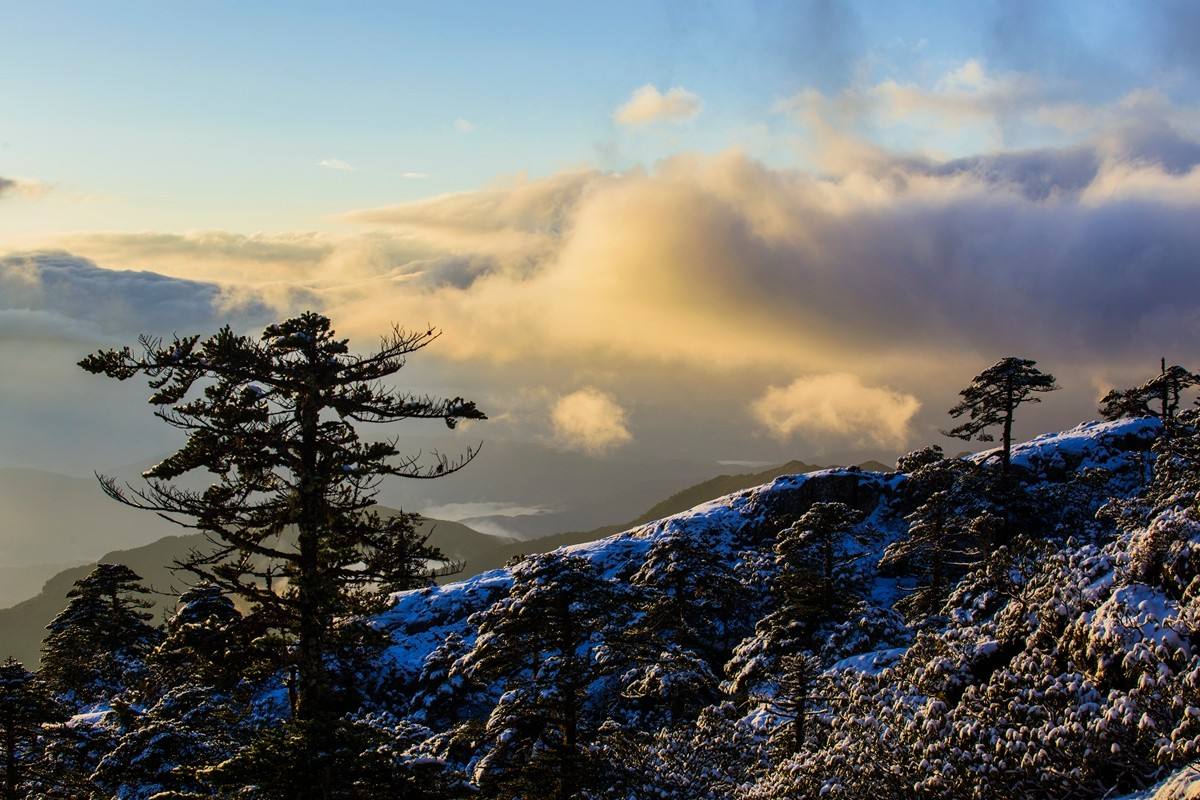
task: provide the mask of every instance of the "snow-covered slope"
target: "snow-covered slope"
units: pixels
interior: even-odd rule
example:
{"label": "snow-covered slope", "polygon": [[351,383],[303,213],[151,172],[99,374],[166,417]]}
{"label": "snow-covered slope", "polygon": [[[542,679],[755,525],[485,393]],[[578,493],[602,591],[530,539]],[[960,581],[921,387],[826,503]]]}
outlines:
{"label": "snow-covered slope", "polygon": [[[684,512],[590,543],[566,547],[553,552],[580,555],[595,564],[606,577],[617,581],[633,575],[655,542],[672,535],[704,536],[706,542],[726,553],[731,560],[749,543],[766,541],[762,528],[773,520],[799,515],[814,502],[828,500],[843,501],[864,511],[885,535],[876,548],[880,551],[905,525],[889,512],[888,503],[895,488],[906,479],[903,474],[868,472],[855,469],[834,469],[780,477],[765,485],[728,495]],[[453,632],[469,639],[473,635],[467,617],[499,599],[512,585],[511,569],[502,567],[461,582],[396,594],[393,608],[379,616],[376,623],[391,633],[394,643],[386,655],[387,664],[402,680],[418,676],[426,658]],[[1141,470],[1143,454],[1161,426],[1155,418],[1086,423],[1065,431],[1041,436],[1013,447],[1012,464],[1031,470],[1040,480],[1061,480],[1070,473],[1091,467],[1126,470],[1135,458]],[[879,577],[877,595],[885,600],[894,595],[894,581]],[[986,461],[993,450],[970,457]]]}

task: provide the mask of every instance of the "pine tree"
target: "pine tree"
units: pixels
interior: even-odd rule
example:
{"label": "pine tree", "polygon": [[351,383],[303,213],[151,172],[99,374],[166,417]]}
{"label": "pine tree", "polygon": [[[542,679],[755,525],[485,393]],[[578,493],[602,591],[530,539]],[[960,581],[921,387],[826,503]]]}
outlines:
{"label": "pine tree", "polygon": [[851,568],[864,554],[861,546],[871,539],[870,533],[861,529],[862,513],[840,502],[816,502],[789,527],[779,533],[775,547],[779,576],[778,581],[786,601],[797,607],[816,605],[828,620],[835,610],[850,605],[856,595],[858,581],[850,574]]}
{"label": "pine tree", "polygon": [[998,425],[1002,427],[1001,474],[1007,476],[1010,463],[1013,424],[1015,411],[1022,403],[1037,403],[1042,401],[1035,395],[1058,389],[1054,377],[1038,370],[1035,361],[1016,357],[1006,357],[977,375],[969,386],[960,392],[961,402],[950,410],[949,414],[956,419],[965,415],[969,416],[968,421],[948,431],[943,431],[944,435],[966,440],[993,441],[994,437],[985,430]]}
{"label": "pine tree", "polygon": [[39,742],[41,738],[41,726],[54,720],[58,715],[57,706],[46,687],[17,660],[10,658],[0,664],[0,768],[3,776],[4,800],[18,800],[29,796],[27,779],[39,760]]}
{"label": "pine tree", "polygon": [[159,632],[147,623],[153,617],[147,610],[153,604],[143,596],[149,591],[141,583],[141,578],[128,567],[118,564],[99,564],[88,575],[76,582],[67,596],[69,605],[46,627],[49,632],[43,643],[41,675],[53,689],[65,695],[77,705],[99,702],[136,683],[145,674],[145,658],[158,640]]}
{"label": "pine tree", "polygon": [[181,595],[175,612],[167,621],[163,639],[149,656],[148,660],[155,682],[164,689],[189,683],[221,689],[230,689],[245,677],[253,677],[252,667],[262,659],[252,652],[252,630],[229,597],[223,594],[220,587],[210,584],[201,584],[187,590]]}
{"label": "pine tree", "polygon": [[1142,395],[1157,402],[1159,411],[1158,415],[1163,422],[1164,426],[1169,430],[1180,407],[1181,396],[1182,392],[1200,382],[1200,377],[1180,365],[1172,365],[1168,367],[1165,358],[1161,362],[1161,372],[1138,388]]}
{"label": "pine tree", "polygon": [[784,753],[792,754],[804,751],[809,737],[809,718],[820,714],[825,699],[821,694],[826,682],[823,678],[819,659],[810,652],[802,652],[781,658],[780,690],[776,698],[776,705],[790,721],[777,732],[787,737],[786,743],[781,749]]}
{"label": "pine tree", "polygon": [[1158,416],[1162,421],[1165,428],[1169,433],[1180,407],[1182,392],[1200,383],[1200,376],[1179,365],[1167,366],[1165,358],[1161,362],[1159,374],[1134,388],[1110,390],[1101,400],[1099,411],[1104,418],[1113,420],[1125,417]]}
{"label": "pine tree", "polygon": [[[139,354],[128,348],[97,352],[79,363],[85,370],[122,380],[144,374],[149,380],[157,416],[189,437],[181,449],[145,473],[147,487],[138,489],[102,478],[103,489],[118,502],[153,511],[206,534],[212,548],[194,554],[176,566],[244,601],[255,615],[294,645],[295,716],[304,744],[294,756],[294,772],[301,776],[301,797],[327,797],[335,779],[326,758],[340,704],[332,685],[329,658],[340,646],[338,623],[383,609],[389,593],[430,582],[429,562],[447,559],[416,532],[412,515],[383,518],[372,509],[381,479],[390,476],[425,479],[451,474],[472,459],[474,450],[454,461],[441,456],[424,466],[416,456],[401,457],[394,441],[363,441],[356,426],[410,419],[435,419],[453,428],[459,420],[485,419],[472,401],[414,395],[383,385],[408,359],[441,335],[433,329],[411,332],[396,328],[371,355],[351,355],[347,340],[336,337],[328,318],[311,312],[268,327],[257,341],[225,327],[209,338],[176,336],[170,343],[143,336]],[[197,469],[208,472],[213,482],[204,492],[181,488],[171,481]]]}
{"label": "pine tree", "polygon": [[205,684],[185,681],[147,702],[147,708],[118,706],[117,711],[121,722],[116,740],[91,771],[89,781],[105,791],[104,797],[117,797],[135,800],[164,797],[211,797],[211,784],[202,774],[208,765],[219,764],[233,757],[252,738],[251,704],[248,695],[237,696]]}
{"label": "pine tree", "polygon": [[1141,417],[1154,415],[1148,399],[1140,386],[1128,389],[1111,389],[1101,398],[1098,411],[1103,418],[1110,421],[1129,417]]}
{"label": "pine tree", "polygon": [[635,639],[640,636],[657,644],[668,642],[697,653],[715,670],[723,664],[731,647],[745,632],[737,617],[750,598],[747,589],[734,572],[730,556],[700,534],[678,533],[658,538],[630,582],[645,590],[640,619],[630,630]]}
{"label": "pine tree", "polygon": [[937,459],[941,448],[928,448],[901,458],[901,463],[910,469],[905,487],[911,510],[904,516],[908,526],[906,533],[886,548],[879,564],[883,571],[915,572],[927,581],[896,605],[911,618],[936,612],[949,593],[951,582],[1006,540],[1009,528],[1007,520],[989,497],[990,484],[980,466],[969,459]]}
{"label": "pine tree", "polygon": [[718,674],[734,643],[748,631],[741,618],[750,594],[733,573],[730,556],[700,534],[677,533],[658,538],[630,582],[639,596],[635,601],[638,612],[633,622],[619,633],[613,648],[630,663],[630,669],[622,676],[623,696],[647,711],[665,710],[673,720],[696,711],[718,695]]}
{"label": "pine tree", "polygon": [[598,657],[603,629],[615,624],[617,587],[600,575],[588,560],[575,555],[550,554],[532,556],[515,568],[509,595],[471,618],[478,630],[474,648],[455,665],[450,673],[484,685],[499,683],[505,690],[488,718],[483,737],[488,750],[475,767],[475,778],[487,798],[531,797],[565,799],[576,797],[594,772],[587,759],[587,746],[599,721],[588,716],[585,703],[588,687],[609,669]]}
{"label": "pine tree", "polygon": [[815,502],[792,525],[778,533],[773,548],[773,574],[770,579],[771,610],[758,620],[753,634],[736,647],[725,668],[728,678],[725,688],[727,693],[742,700],[754,698],[769,699],[776,694],[783,671],[783,658],[819,649],[819,639],[835,630],[851,611],[869,614],[863,602],[863,582],[854,565],[866,554],[864,546],[876,535],[862,525],[863,515],[848,505],[838,502]]}

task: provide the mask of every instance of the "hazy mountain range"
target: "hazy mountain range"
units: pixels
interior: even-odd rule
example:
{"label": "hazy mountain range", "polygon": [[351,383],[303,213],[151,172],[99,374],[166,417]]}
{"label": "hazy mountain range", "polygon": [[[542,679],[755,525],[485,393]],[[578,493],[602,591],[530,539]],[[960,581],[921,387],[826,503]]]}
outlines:
{"label": "hazy mountain range", "polygon": [[[22,534],[0,544],[0,578],[14,578],[0,585],[0,657],[11,655],[28,664],[37,664],[44,627],[63,606],[71,585],[99,562],[122,563],[135,570],[157,592],[157,615],[173,608],[181,581],[167,566],[203,541],[199,534],[179,535],[181,529],[153,515],[126,508],[104,496],[92,480],[36,470],[2,469],[0,473],[0,501],[8,519],[26,522],[13,528]],[[524,540],[482,533],[457,521],[429,519],[423,524],[433,542],[449,556],[466,564],[455,580],[504,565],[511,557],[593,540],[682,511],[725,494],[767,482],[780,475],[809,472],[821,468],[798,460],[759,472],[721,475],[675,493],[627,521]],[[863,462],[863,469],[888,469],[877,462]]]}

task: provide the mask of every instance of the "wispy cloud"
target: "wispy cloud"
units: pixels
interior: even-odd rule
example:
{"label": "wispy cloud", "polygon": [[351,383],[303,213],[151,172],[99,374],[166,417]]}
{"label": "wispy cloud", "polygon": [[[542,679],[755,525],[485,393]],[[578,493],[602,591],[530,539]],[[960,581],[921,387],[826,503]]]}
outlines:
{"label": "wispy cloud", "polygon": [[501,517],[510,518],[526,516],[536,516],[550,513],[551,509],[546,506],[486,501],[470,502],[450,503],[425,507],[420,513],[425,517],[456,522],[468,521],[486,517]]}
{"label": "wispy cloud", "polygon": [[357,171],[357,168],[344,160],[335,158],[325,159],[317,162],[317,165],[324,168],[340,171]]}
{"label": "wispy cloud", "polygon": [[476,124],[464,118],[459,118],[454,121],[453,126],[458,132],[464,134],[473,132],[476,128]]}
{"label": "wispy cloud", "polygon": [[692,120],[702,111],[703,104],[699,96],[681,87],[673,87],[664,93],[652,84],[646,84],[633,92],[629,99],[614,112],[613,117],[619,124],[635,126],[658,122],[678,122]]}
{"label": "wispy cloud", "polygon": [[11,196],[22,196],[28,198],[40,197],[49,191],[49,186],[39,181],[24,179],[11,178],[0,176],[0,198]]}
{"label": "wispy cloud", "polygon": [[429,173],[417,171],[404,171],[400,176],[405,179],[412,180],[422,180],[427,179],[430,177]]}

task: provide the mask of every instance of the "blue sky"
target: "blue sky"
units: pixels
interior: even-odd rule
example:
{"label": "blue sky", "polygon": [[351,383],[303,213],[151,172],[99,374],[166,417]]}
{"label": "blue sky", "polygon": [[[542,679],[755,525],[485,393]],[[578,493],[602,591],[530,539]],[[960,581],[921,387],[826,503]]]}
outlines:
{"label": "blue sky", "polygon": [[[28,176],[94,202],[56,205],[54,220],[37,220],[38,227],[269,230],[327,225],[326,217],[344,210],[475,188],[498,176],[526,172],[535,176],[582,164],[620,170],[683,150],[716,151],[733,145],[777,165],[797,160],[773,104],[809,86],[828,93],[885,79],[927,87],[967,59],[979,59],[994,73],[1017,70],[1050,77],[1074,98],[1096,101],[1151,82],[1178,94],[1188,87],[1145,4],[1090,2],[1053,6],[1013,3],[559,3],[77,3],[1,3],[6,32],[0,60],[0,175]],[[612,121],[613,110],[645,83],[686,88],[703,99],[703,113],[687,124],[628,131]],[[320,168],[317,163],[335,158],[355,167],[353,173]],[[457,119],[475,126],[468,133],[455,128]],[[900,146],[920,143],[891,133]]]}

